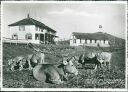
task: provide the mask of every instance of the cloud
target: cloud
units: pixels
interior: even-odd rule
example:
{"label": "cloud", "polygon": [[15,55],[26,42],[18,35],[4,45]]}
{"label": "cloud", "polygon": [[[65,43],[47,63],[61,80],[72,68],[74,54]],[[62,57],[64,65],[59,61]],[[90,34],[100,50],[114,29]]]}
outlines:
{"label": "cloud", "polygon": [[95,17],[94,16],[98,17],[100,15],[93,13],[89,13],[81,11],[82,12],[76,12],[76,15],[80,16],[84,16],[88,17],[90,16],[93,17],[91,16]]}
{"label": "cloud", "polygon": [[63,9],[65,10],[59,11],[51,11],[47,13],[49,14],[56,15],[60,16],[65,15],[77,16],[81,16],[85,17],[94,16],[92,17],[96,16],[99,16],[99,14],[93,13],[89,13],[85,11],[79,11],[67,8]]}
{"label": "cloud", "polygon": [[53,11],[47,13],[49,14],[54,14],[58,15],[69,14],[73,13],[74,11],[71,9],[65,8],[67,9],[65,9],[62,11]]}

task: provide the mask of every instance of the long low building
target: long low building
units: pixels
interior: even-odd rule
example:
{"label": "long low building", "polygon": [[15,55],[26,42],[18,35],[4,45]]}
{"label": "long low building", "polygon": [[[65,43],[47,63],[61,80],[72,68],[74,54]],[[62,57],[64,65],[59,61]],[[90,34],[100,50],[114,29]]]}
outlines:
{"label": "long low building", "polygon": [[71,35],[70,42],[70,46],[77,46],[82,45],[87,46],[91,46],[98,47],[96,46],[105,47],[109,47],[110,46],[108,38],[109,37],[105,35],[106,33],[99,32],[93,33],[83,33],[73,32]]}
{"label": "long low building", "polygon": [[5,42],[10,41],[16,43],[14,42],[23,43],[27,43],[29,42],[37,44],[44,43],[54,43],[54,39],[56,38],[56,31],[52,29],[44,24],[30,17],[28,13],[28,15],[27,18],[21,20],[12,24],[8,25],[9,26],[9,30],[8,39],[5,40]]}

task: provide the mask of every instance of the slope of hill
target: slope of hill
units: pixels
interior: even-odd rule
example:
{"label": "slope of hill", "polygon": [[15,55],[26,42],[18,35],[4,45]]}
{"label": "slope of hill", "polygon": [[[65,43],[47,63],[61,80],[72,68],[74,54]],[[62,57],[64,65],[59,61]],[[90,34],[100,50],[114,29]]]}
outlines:
{"label": "slope of hill", "polygon": [[[73,87],[86,88],[94,88],[92,87],[101,88],[124,88],[125,82],[125,59],[124,57],[126,56],[122,53],[120,53],[114,52],[114,56],[113,54],[112,59],[111,65],[112,69],[109,71],[105,70],[105,68],[102,69],[98,71],[96,71],[96,73],[91,74],[90,70],[88,69],[78,69],[79,71],[80,72],[78,77],[72,77],[72,75],[68,77],[69,80],[64,84],[60,85],[50,84],[45,84],[41,82],[37,81],[31,76],[32,72],[33,71],[25,70],[18,72],[20,71],[13,71],[15,72],[10,71],[10,67],[8,65],[7,60],[11,58],[13,58],[17,56],[22,55],[32,54],[33,52],[33,50],[29,47],[25,45],[17,44],[19,45],[11,44],[3,44],[3,66],[3,87],[8,88],[21,88],[19,87],[26,88],[38,88],[49,87],[49,88],[53,87],[57,87],[62,88],[60,87],[69,88]],[[80,53],[86,52],[92,50],[87,48],[85,49],[81,49],[81,51],[79,51],[76,49],[69,46],[67,50],[63,44],[61,48],[60,45],[56,45],[52,46],[48,45],[45,46],[41,45],[39,46],[42,51],[44,47],[45,48],[53,52],[57,52],[60,56],[62,54],[78,56],[82,54]],[[55,63],[60,62],[61,57],[56,57],[52,55],[47,55],[46,57],[46,61],[49,62]],[[77,82],[76,84],[77,80],[79,80],[78,83]],[[51,50],[49,49],[50,47],[51,49]],[[78,85],[78,86],[76,85],[77,83]],[[100,81],[102,82],[97,82]],[[108,84],[109,82],[109,86]]]}
{"label": "slope of hill", "polygon": [[125,47],[125,39],[120,38],[109,34],[108,33],[104,33],[105,36],[107,36],[111,46],[118,47]]}

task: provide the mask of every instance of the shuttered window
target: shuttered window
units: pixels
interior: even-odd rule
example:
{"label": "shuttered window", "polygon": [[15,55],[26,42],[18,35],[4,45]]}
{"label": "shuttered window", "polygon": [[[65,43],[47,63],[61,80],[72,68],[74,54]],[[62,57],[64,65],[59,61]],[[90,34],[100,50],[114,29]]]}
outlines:
{"label": "shuttered window", "polygon": [[25,27],[26,26],[23,25],[19,26],[19,31],[25,31]]}
{"label": "shuttered window", "polygon": [[32,38],[32,34],[31,33],[27,33],[25,36],[25,37],[27,40],[31,40]]}
{"label": "shuttered window", "polygon": [[82,42],[80,38],[80,44]]}
{"label": "shuttered window", "polygon": [[73,43],[76,43],[76,39],[75,40],[74,38]]}
{"label": "shuttered window", "polygon": [[13,34],[12,37],[13,40],[18,40],[18,35],[17,34]]}

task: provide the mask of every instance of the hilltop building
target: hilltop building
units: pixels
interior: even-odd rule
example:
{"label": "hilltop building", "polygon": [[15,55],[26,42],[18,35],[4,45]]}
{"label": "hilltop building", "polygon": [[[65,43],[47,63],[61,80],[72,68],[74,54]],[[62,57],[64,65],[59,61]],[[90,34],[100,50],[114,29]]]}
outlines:
{"label": "hilltop building", "polygon": [[109,40],[108,41],[108,36],[104,34],[107,34],[105,33],[100,32],[92,33],[83,33],[73,32],[71,35],[70,42],[70,46],[80,46],[78,45],[90,46],[99,47],[97,46],[102,47],[110,47]]}
{"label": "hilltop building", "polygon": [[12,24],[8,25],[9,27],[9,33],[8,37],[10,38],[12,42],[23,43],[27,43],[29,42],[37,44],[44,43],[54,43],[54,38],[58,36],[56,36],[56,31],[52,29],[44,24],[30,17],[28,13],[28,15],[27,18],[21,20]]}

